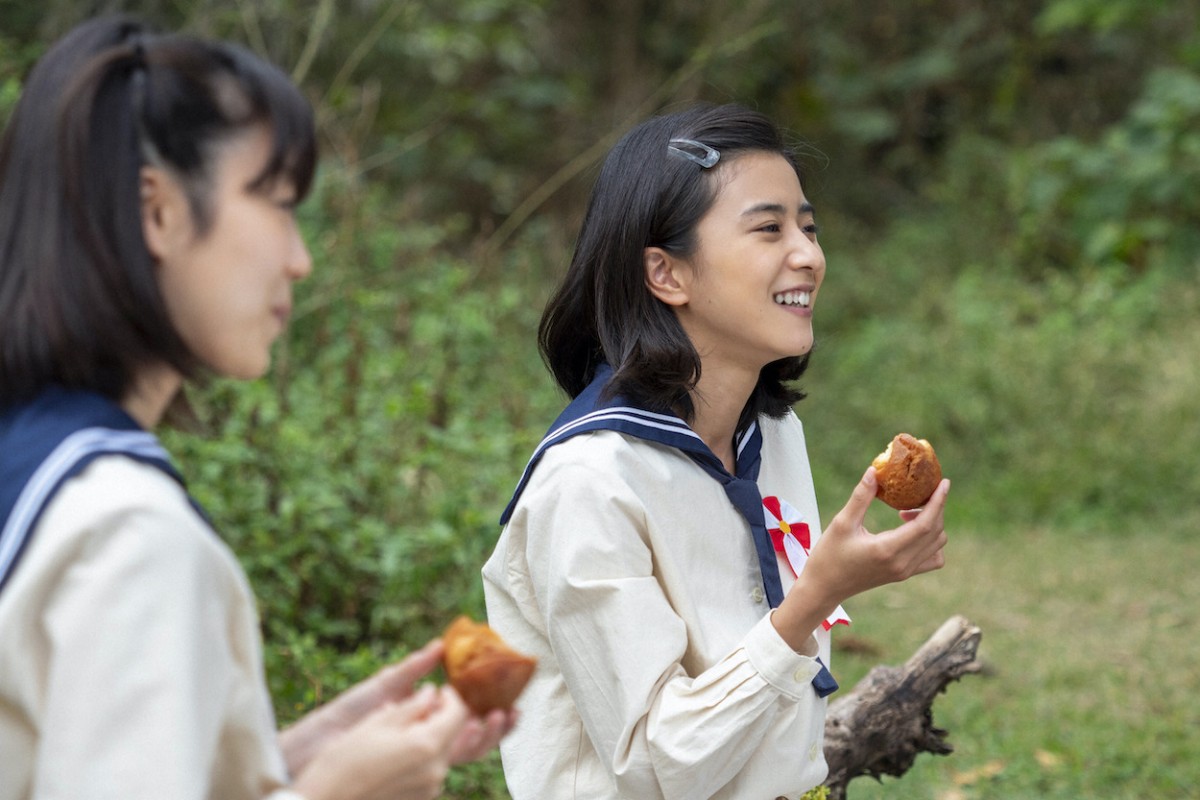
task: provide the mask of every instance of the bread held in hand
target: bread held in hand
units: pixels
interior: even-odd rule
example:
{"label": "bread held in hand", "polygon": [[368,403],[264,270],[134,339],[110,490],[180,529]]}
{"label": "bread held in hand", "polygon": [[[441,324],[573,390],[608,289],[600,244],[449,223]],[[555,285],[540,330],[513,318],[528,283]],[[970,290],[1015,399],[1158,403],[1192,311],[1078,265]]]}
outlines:
{"label": "bread held in hand", "polygon": [[873,460],[872,465],[875,469],[877,482],[877,496],[886,504],[900,510],[921,508],[928,500],[942,479],[942,469],[934,451],[928,440],[918,439],[905,432],[895,436],[886,449]]}
{"label": "bread held in hand", "polygon": [[475,714],[484,715],[494,709],[509,710],[532,676],[537,663],[536,659],[513,650],[500,636],[485,623],[476,623],[466,616],[460,616],[449,625],[443,635],[445,650],[443,663],[449,682]]}

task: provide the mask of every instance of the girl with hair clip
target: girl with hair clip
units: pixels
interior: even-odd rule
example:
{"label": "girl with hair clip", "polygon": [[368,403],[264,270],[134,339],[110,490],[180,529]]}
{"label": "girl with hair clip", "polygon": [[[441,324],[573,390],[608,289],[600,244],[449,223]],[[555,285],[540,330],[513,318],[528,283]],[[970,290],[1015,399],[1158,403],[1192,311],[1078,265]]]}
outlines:
{"label": "girl with hair clip", "polygon": [[516,647],[541,659],[519,706],[537,724],[519,729],[500,745],[506,776],[515,800],[629,798],[799,798],[827,776],[822,748],[827,696],[838,687],[828,670],[831,626],[850,621],[840,606],[848,597],[943,566],[943,511],[950,483],[943,481],[923,510],[902,511],[898,528],[872,535],[863,522],[877,489],[869,467],[844,506],[822,531],[800,422],[790,407],[804,396],[790,384],[805,371],[813,341],[813,313],[826,270],[813,208],[803,190],[797,161],[770,120],[739,106],[700,107],[647,121],[624,136],[607,157],[594,188],[569,270],[544,312],[538,334],[541,352],[558,383],[572,400],[535,451],[501,520],[505,530],[483,570],[489,623]]}
{"label": "girl with hair clip", "polygon": [[281,71],[231,44],[151,32],[135,19],[108,17],[84,23],[51,48],[32,71],[0,146],[0,769],[0,800],[105,798],[193,800],[433,798],[439,794],[449,765],[487,753],[513,724],[511,713],[474,718],[453,689],[414,685],[440,662],[443,645],[437,640],[358,685],[278,734],[262,670],[261,643],[253,595],[238,563],[191,498],[152,432],[186,379],[206,373],[252,379],[268,370],[271,344],[287,326],[293,284],[311,272],[311,259],[296,225],[293,208],[308,192],[317,157],[311,107]]}

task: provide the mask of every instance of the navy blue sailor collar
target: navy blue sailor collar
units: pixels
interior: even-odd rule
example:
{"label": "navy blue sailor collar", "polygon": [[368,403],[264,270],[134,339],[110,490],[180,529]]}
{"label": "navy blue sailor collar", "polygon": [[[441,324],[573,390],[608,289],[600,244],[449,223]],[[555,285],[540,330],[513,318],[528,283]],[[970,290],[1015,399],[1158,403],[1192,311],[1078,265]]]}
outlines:
{"label": "navy blue sailor collar", "polygon": [[783,598],[777,559],[764,523],[761,498],[756,483],[761,462],[762,437],[757,423],[753,423],[736,439],[736,475],[731,475],[720,460],[687,423],[676,415],[649,411],[620,395],[603,398],[604,392],[614,372],[608,364],[601,364],[587,387],[559,415],[535,450],[524,471],[512,498],[499,520],[502,525],[508,522],[533,472],[548,449],[577,435],[598,430],[611,430],[675,448],[685,453],[722,486],[730,500],[750,525],[762,574],[764,593],[771,607],[777,607]]}
{"label": "navy blue sailor collar", "polygon": [[[740,479],[756,480],[760,461],[761,435],[756,422],[737,438],[737,475],[730,475],[723,464],[686,422],[677,416],[650,411],[619,395],[602,399],[603,393],[613,374],[612,367],[603,363],[597,369],[592,381],[564,410],[550,427],[527,464],[512,498],[500,519],[501,524],[507,523],[536,466],[549,448],[577,435],[598,430],[612,430],[679,449],[691,457],[711,475],[722,482]],[[755,515],[761,516],[761,512],[755,508]]]}
{"label": "navy blue sailor collar", "polygon": [[[146,431],[118,405],[95,393],[49,387],[29,402],[10,408],[0,415],[0,591],[4,587],[26,547],[38,520],[52,497],[64,483],[101,455],[119,454],[153,466],[164,472],[186,489],[183,479],[154,435]],[[189,501],[207,521],[204,511],[189,495]]]}
{"label": "navy blue sailor collar", "polygon": [[614,372],[608,364],[601,364],[587,387],[573,399],[550,427],[528,462],[512,498],[500,519],[501,524],[506,524],[536,466],[549,448],[577,435],[598,430],[612,430],[678,449],[686,453],[717,480],[756,479],[760,461],[761,435],[756,422],[737,438],[737,475],[730,475],[722,463],[688,424],[676,415],[649,411],[620,395],[601,398]]}

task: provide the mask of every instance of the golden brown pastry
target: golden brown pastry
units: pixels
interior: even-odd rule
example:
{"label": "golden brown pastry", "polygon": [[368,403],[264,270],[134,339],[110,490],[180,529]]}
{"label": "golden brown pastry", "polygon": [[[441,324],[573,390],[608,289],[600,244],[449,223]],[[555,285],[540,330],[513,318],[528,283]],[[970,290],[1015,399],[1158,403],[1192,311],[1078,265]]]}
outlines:
{"label": "golden brown pastry", "polygon": [[885,503],[897,509],[913,509],[922,507],[928,500],[942,479],[942,471],[934,450],[927,440],[919,440],[905,432],[895,436],[885,451],[879,454],[872,462],[877,477],[877,496]]}
{"label": "golden brown pastry", "polygon": [[537,663],[536,659],[517,652],[511,648],[485,623],[476,623],[466,616],[460,616],[451,623],[443,634],[445,649],[443,662],[449,682],[476,714],[483,715],[493,709],[510,709],[532,675]]}

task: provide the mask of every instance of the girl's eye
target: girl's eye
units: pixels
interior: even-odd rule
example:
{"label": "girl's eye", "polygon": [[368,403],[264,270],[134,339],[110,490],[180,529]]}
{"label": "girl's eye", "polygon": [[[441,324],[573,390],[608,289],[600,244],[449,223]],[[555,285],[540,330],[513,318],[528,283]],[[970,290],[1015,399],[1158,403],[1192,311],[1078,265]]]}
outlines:
{"label": "girl's eye", "polygon": [[811,223],[803,227],[806,234],[810,234],[814,236],[818,234],[820,230],[820,226],[815,223]]}
{"label": "girl's eye", "polygon": [[760,227],[760,231],[771,233],[779,233],[782,227],[777,223],[770,223]]}
{"label": "girl's eye", "polygon": [[294,212],[298,204],[298,198],[294,187],[288,182],[281,181],[272,186],[269,192],[265,193],[265,197],[273,204],[280,209],[289,212]]}

